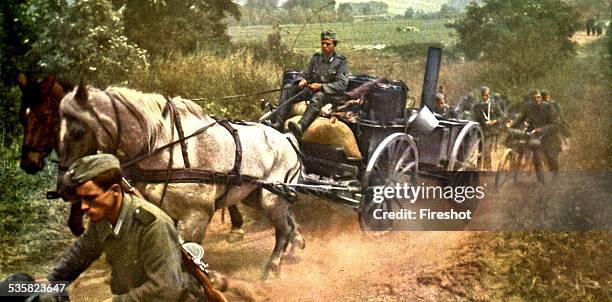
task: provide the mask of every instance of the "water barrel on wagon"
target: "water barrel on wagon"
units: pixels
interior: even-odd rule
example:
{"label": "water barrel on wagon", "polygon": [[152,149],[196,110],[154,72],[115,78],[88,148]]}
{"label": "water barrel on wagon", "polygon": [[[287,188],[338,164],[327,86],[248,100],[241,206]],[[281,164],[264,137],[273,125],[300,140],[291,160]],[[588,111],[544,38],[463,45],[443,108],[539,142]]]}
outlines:
{"label": "water barrel on wagon", "polygon": [[[388,136],[396,132],[403,132],[407,124],[406,109],[406,104],[408,88],[402,81],[388,81],[383,83],[375,85],[363,96],[364,102],[360,115],[359,132],[359,147],[364,158],[369,158],[376,147]],[[376,80],[373,77],[361,76],[353,79],[354,84]],[[349,79],[349,90],[351,87],[351,82]]]}

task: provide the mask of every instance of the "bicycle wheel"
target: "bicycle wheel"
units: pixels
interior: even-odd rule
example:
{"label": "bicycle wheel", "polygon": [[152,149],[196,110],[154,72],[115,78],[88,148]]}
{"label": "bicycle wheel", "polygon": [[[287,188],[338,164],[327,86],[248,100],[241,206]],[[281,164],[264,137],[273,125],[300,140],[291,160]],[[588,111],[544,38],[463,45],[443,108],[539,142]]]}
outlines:
{"label": "bicycle wheel", "polygon": [[514,180],[516,171],[513,170],[516,165],[517,155],[515,151],[511,149],[506,149],[498,166],[495,176],[495,189],[499,192],[503,190]]}

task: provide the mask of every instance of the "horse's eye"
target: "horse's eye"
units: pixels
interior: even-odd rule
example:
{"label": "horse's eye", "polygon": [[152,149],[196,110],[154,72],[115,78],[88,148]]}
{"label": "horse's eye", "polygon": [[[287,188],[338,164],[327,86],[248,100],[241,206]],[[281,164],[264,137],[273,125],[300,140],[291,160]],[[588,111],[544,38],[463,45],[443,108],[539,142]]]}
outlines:
{"label": "horse's eye", "polygon": [[70,136],[74,139],[78,139],[82,137],[86,132],[86,127],[79,123],[72,123],[70,127],[70,132],[69,130]]}

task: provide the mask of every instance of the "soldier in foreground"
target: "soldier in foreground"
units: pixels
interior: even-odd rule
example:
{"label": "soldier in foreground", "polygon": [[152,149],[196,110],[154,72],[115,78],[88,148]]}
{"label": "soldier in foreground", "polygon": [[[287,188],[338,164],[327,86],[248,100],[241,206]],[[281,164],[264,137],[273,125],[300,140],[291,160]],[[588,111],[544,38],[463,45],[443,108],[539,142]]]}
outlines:
{"label": "soldier in foreground", "polygon": [[309,90],[309,97],[310,101],[306,110],[302,117],[297,123],[291,121],[288,125],[288,128],[299,141],[302,138],[303,134],[316,118],[324,105],[332,102],[341,97],[344,93],[348,84],[348,61],[345,56],[338,54],[335,50],[338,41],[335,32],[329,30],[321,33],[321,51],[314,54],[310,60],[307,67],[303,72],[303,79],[300,79],[298,86]]}
{"label": "soldier in foreground", "polygon": [[113,295],[112,301],[202,301],[206,299],[202,289],[194,277],[185,270],[181,260],[181,248],[174,222],[168,215],[154,205],[123,190],[121,184],[122,179],[119,160],[111,154],[97,154],[80,158],[72,164],[64,177],[69,189],[82,203],[81,207],[90,219],[89,227],[83,236],[78,238],[49,274],[48,280],[72,282],[104,252],[112,270],[111,291]]}
{"label": "soldier in foreground", "polygon": [[495,144],[499,130],[499,125],[501,124],[503,117],[503,113],[501,109],[498,105],[491,101],[490,93],[490,89],[485,86],[480,87],[481,101],[473,106],[471,112],[472,120],[479,123],[483,129],[484,139],[484,169],[491,169],[491,153],[493,149],[493,145]]}

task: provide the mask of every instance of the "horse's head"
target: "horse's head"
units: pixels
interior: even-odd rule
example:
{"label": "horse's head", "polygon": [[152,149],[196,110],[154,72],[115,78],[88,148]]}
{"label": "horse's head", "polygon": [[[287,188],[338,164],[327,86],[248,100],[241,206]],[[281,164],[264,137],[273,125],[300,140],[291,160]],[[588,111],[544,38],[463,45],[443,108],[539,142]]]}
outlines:
{"label": "horse's head", "polygon": [[79,85],[73,92],[66,95],[62,102],[60,109],[58,154],[60,169],[65,169],[72,163],[81,157],[93,154],[100,149],[96,138],[98,131],[101,126],[96,122],[95,114],[93,111],[93,106],[90,102],[90,93],[85,85]]}
{"label": "horse's head", "polygon": [[59,107],[61,100],[64,96],[66,91],[69,87],[60,85],[55,76],[51,75],[39,81],[35,81],[22,74],[17,78],[22,92],[21,104],[19,114],[20,120],[24,130],[24,134],[21,154],[20,167],[28,173],[33,174],[41,170],[43,166],[44,159],[53,149],[57,147],[59,131]]}

